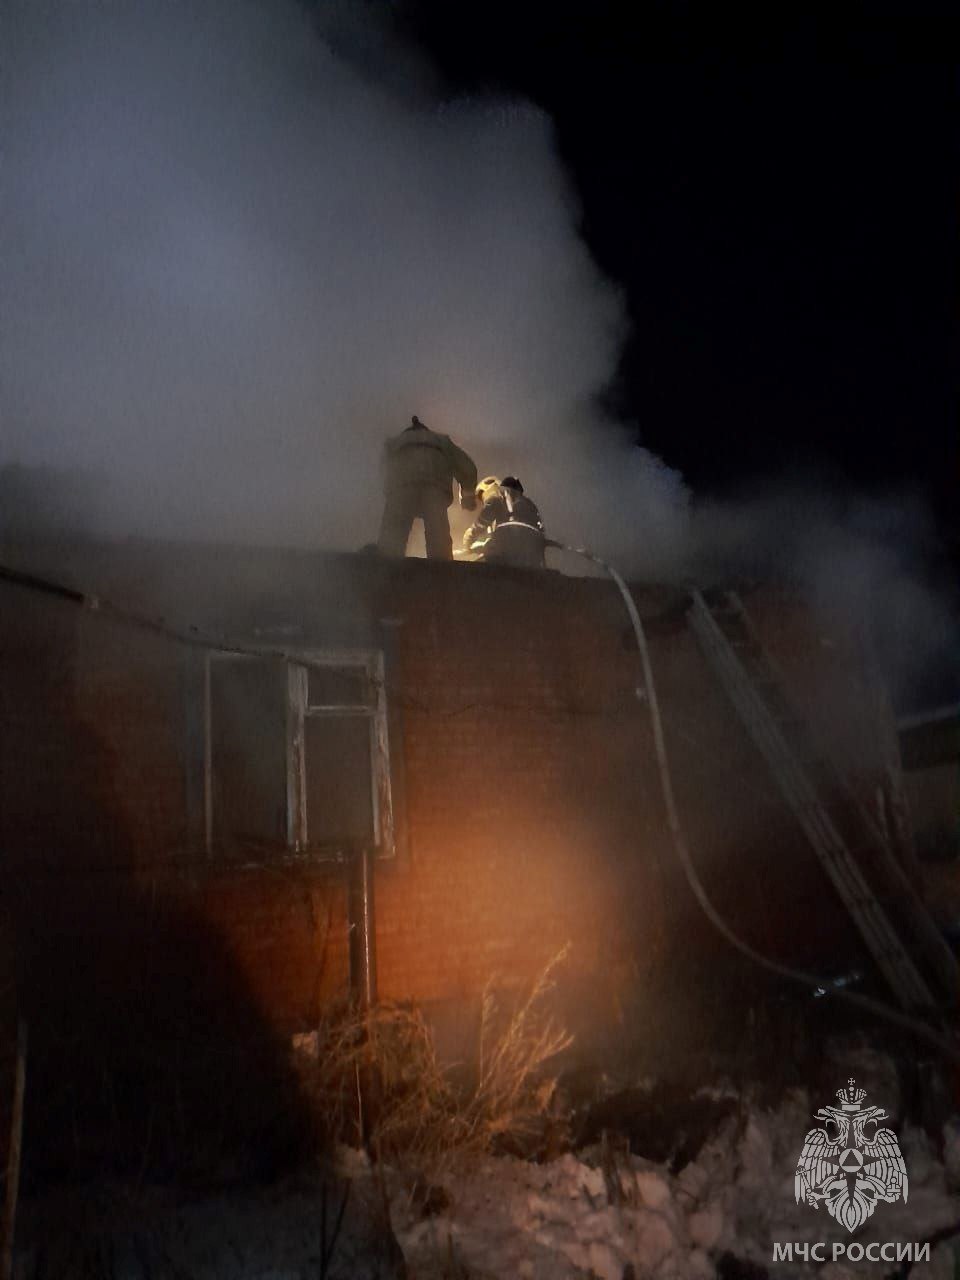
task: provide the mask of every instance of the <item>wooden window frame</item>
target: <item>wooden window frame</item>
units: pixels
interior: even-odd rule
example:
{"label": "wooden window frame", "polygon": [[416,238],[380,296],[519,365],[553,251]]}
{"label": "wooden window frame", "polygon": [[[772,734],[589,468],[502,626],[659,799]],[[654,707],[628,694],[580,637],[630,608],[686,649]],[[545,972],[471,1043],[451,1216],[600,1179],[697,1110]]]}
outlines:
{"label": "wooden window frame", "polygon": [[[338,650],[302,650],[294,659],[286,650],[275,655],[286,667],[286,702],[282,711],[285,717],[286,769],[286,832],[284,855],[319,862],[343,862],[351,851],[341,847],[310,846],[306,793],[305,721],[312,717],[360,716],[369,720],[374,851],[378,859],[393,860],[396,856],[396,846],[384,656],[381,650],[362,649]],[[257,655],[246,655],[217,650],[206,652],[204,665],[203,754],[204,845],[208,857],[216,856],[214,842],[211,673],[213,661],[255,661],[271,658],[269,650]],[[370,695],[367,703],[309,704],[309,673],[311,669],[361,669]]]}

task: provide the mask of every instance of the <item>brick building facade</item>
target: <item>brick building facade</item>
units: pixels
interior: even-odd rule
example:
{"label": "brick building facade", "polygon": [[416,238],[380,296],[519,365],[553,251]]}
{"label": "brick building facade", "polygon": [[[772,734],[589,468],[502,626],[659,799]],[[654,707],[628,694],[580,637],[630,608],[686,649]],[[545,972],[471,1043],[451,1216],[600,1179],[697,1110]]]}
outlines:
{"label": "brick building facade", "polygon": [[[699,950],[711,965],[729,959],[688,892],[669,843],[636,645],[616,589],[604,580],[422,561],[135,543],[4,549],[5,564],[108,602],[99,608],[8,579],[2,591],[3,744],[0,771],[6,917],[19,1001],[36,1029],[39,1087],[59,1076],[63,1061],[130,1030],[151,1062],[165,1061],[185,1043],[210,1042],[197,1074],[223,1069],[216,1053],[257,1031],[269,1039],[309,1029],[350,978],[344,859],[353,842],[374,842],[377,967],[381,997],[420,1002],[461,1037],[486,981],[517,986],[569,942],[565,984],[583,1026],[613,1025],[638,988],[653,987],[676,953]],[[697,864],[715,904],[748,941],[779,960],[838,971],[863,957],[835,897],[685,627],[681,592],[649,586],[634,590],[648,633],[680,810]],[[850,781],[872,805],[879,780],[874,721],[856,652],[783,595],[759,592],[749,602],[760,629]],[[64,1100],[57,1124],[77,1107]]]}

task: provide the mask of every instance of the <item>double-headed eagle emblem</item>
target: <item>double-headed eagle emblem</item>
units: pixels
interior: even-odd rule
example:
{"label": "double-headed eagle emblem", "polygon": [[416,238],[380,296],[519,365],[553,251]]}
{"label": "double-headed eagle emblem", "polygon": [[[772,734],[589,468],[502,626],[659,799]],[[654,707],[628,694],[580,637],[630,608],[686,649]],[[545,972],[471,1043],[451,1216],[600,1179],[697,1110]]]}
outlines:
{"label": "double-headed eagle emblem", "polygon": [[855,1088],[855,1080],[851,1078],[846,1088],[836,1091],[841,1105],[824,1107],[815,1113],[815,1118],[826,1121],[824,1127],[810,1130],[806,1136],[794,1179],[796,1200],[817,1208],[822,1202],[833,1218],[851,1233],[864,1224],[873,1213],[879,1201],[893,1203],[901,1197],[907,1202],[908,1180],[904,1161],[896,1135],[889,1129],[878,1127],[878,1121],[888,1118],[883,1108],[862,1106],[867,1091]]}

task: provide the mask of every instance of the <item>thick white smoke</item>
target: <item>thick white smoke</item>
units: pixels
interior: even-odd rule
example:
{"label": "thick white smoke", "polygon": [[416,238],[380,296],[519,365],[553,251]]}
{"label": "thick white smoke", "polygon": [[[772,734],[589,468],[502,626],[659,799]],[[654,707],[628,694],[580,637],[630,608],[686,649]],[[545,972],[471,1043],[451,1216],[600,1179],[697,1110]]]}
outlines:
{"label": "thick white smoke", "polygon": [[[811,485],[783,497],[710,505],[691,514],[682,480],[669,466],[632,444],[630,430],[604,419],[595,400],[615,369],[627,319],[617,289],[599,273],[577,232],[578,209],[546,116],[528,104],[494,99],[442,102],[428,67],[367,7],[331,3],[316,21],[290,0],[11,0],[4,10],[2,106],[4,197],[0,210],[0,467],[57,468],[48,496],[69,525],[88,520],[91,493],[98,532],[353,549],[375,538],[381,505],[378,463],[382,439],[418,415],[468,448],[483,473],[519,473],[555,537],[603,552],[636,576],[790,573],[825,606],[877,622],[897,685],[916,688],[932,650],[949,649],[954,606],[921,583],[916,552],[925,536],[899,503],[855,503]],[[23,488],[21,471],[4,492]]]}
{"label": "thick white smoke", "polygon": [[109,531],[351,549],[375,538],[380,508],[378,461],[382,438],[406,425],[412,413],[458,439],[485,472],[519,473],[555,535],[617,556],[631,568],[655,572],[683,540],[687,497],[679,476],[602,419],[592,399],[613,373],[625,322],[619,294],[598,272],[576,231],[577,209],[545,115],[525,104],[483,100],[439,107],[426,73],[371,29],[376,75],[328,39],[291,0],[122,0],[90,4],[16,0],[8,9],[3,101],[5,202],[2,226],[3,304],[0,362],[3,408],[0,462],[82,468],[103,485],[102,522]]}

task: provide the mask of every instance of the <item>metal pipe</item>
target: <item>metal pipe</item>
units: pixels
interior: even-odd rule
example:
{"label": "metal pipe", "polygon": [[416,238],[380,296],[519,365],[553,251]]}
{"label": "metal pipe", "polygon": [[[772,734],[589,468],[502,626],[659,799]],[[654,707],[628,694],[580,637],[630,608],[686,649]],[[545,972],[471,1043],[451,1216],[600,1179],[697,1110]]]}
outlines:
{"label": "metal pipe", "polygon": [[376,935],[374,889],[373,849],[366,845],[352,851],[348,863],[348,899],[350,982],[351,992],[365,1008],[373,1007],[377,1000]]}

